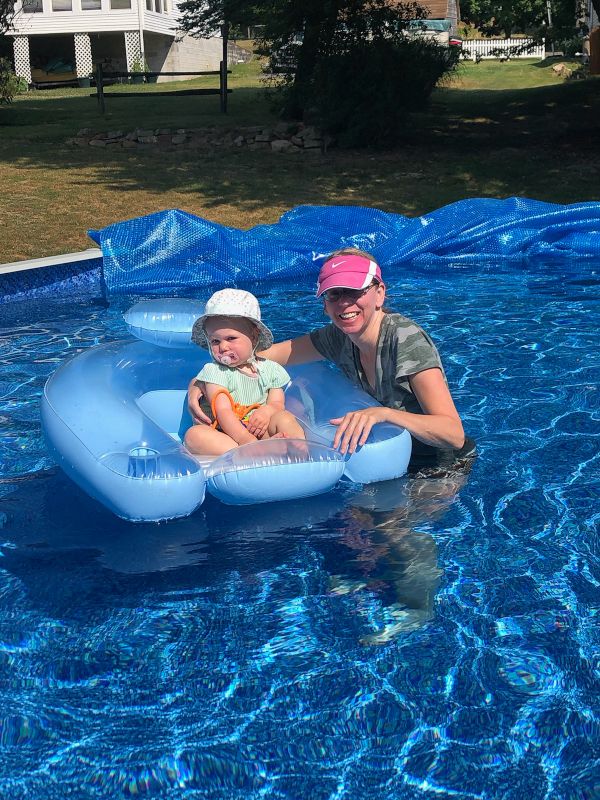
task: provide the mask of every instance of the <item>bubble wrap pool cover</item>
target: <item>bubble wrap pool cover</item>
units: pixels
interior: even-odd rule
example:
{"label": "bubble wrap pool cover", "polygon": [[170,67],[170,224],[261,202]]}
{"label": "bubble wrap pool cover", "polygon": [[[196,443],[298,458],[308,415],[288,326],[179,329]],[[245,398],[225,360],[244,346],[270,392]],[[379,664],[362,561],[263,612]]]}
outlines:
{"label": "bubble wrap pool cover", "polygon": [[301,206],[286,212],[276,224],[258,226],[246,231],[225,227],[179,210],[170,210],[119,223],[88,233],[103,249],[105,286],[108,296],[143,292],[164,293],[210,286],[234,286],[257,280],[317,275],[322,256],[342,246],[354,246],[371,251],[386,270],[409,263],[414,267],[427,268],[442,265],[525,261],[536,258],[568,260],[600,258],[600,202],[558,205],[522,198],[510,198],[505,200],[470,199],[457,202],[415,219],[364,207],[340,206]]}

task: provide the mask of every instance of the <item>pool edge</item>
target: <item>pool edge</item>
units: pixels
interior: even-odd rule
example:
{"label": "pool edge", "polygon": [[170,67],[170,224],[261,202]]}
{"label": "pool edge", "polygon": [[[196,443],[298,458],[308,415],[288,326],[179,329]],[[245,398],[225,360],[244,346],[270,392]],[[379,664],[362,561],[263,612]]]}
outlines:
{"label": "pool edge", "polygon": [[89,248],[82,251],[0,264],[0,301],[7,302],[43,297],[70,296],[68,295],[103,297],[102,266],[103,262],[102,251],[98,248]]}

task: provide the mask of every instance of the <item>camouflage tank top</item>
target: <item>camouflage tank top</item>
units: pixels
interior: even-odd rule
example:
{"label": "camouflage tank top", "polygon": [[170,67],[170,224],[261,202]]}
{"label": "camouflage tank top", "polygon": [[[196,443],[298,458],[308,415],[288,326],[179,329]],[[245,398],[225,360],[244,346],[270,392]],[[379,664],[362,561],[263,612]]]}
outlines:
{"label": "camouflage tank top", "polygon": [[419,414],[423,412],[410,386],[409,376],[431,368],[439,368],[445,376],[439,353],[427,333],[412,320],[397,313],[386,313],[383,319],[377,345],[375,372],[375,387],[370,386],[361,363],[359,350],[345,334],[331,324],[310,333],[311,341],[320,354],[337,365],[346,376],[383,405],[391,408]]}

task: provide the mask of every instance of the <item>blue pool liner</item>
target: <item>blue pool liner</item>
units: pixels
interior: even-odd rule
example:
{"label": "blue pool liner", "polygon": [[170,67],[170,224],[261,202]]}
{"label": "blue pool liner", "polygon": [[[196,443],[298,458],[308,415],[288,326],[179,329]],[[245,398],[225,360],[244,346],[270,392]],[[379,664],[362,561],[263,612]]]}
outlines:
{"label": "blue pool liner", "polygon": [[15,301],[38,299],[72,297],[94,299],[105,299],[106,293],[102,277],[103,265],[103,258],[99,256],[92,259],[87,258],[76,261],[70,259],[64,263],[59,263],[40,269],[24,269],[3,274],[0,279],[0,303]]}

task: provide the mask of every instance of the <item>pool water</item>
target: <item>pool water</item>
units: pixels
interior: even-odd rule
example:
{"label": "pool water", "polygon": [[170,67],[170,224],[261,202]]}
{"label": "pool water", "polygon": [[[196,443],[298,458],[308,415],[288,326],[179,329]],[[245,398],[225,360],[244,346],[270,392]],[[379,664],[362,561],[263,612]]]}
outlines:
{"label": "pool water", "polygon": [[[598,491],[600,474],[599,265],[533,265],[520,269],[499,266],[408,271],[390,280],[388,304],[423,324],[438,344],[466,430],[478,441],[479,456],[470,475],[338,488],[330,494],[283,505],[229,508],[209,498],[191,518],[168,523],[136,525],[117,519],[73,485],[47,458],[40,429],[38,404],[44,381],[65,358],[95,344],[124,336],[125,298],[108,306],[72,299],[4,304],[0,329],[0,797],[36,799],[145,797],[304,800],[403,800],[407,798],[481,798],[487,800],[591,800],[600,796]],[[307,286],[264,284],[258,289],[264,316],[278,338],[301,333],[324,321],[319,303],[307,301]]]}

